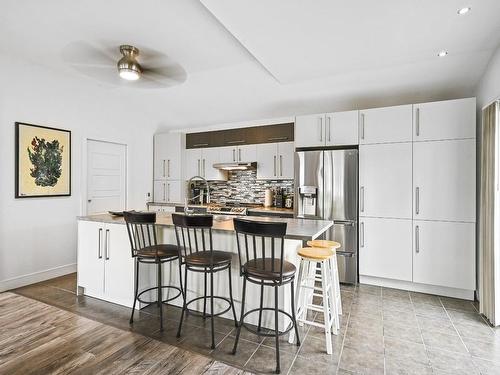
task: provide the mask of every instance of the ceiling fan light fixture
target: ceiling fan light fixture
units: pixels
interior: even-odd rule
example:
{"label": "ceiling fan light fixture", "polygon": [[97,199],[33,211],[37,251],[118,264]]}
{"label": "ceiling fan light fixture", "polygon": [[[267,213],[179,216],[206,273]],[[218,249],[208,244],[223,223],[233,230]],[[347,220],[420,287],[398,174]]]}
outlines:
{"label": "ceiling fan light fixture", "polygon": [[136,58],[139,54],[139,50],[135,47],[127,45],[123,45],[119,47],[123,57],[118,61],[117,66],[120,77],[123,79],[131,81],[137,80],[140,78],[142,71],[141,65],[137,62]]}

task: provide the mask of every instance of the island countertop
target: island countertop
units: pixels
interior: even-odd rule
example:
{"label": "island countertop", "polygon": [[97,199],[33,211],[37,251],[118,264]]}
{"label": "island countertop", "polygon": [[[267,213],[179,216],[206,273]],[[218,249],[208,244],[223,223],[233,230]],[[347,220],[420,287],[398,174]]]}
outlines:
{"label": "island countertop", "polygon": [[[285,238],[305,241],[315,239],[328,230],[333,225],[333,221],[289,218],[259,217],[243,216],[244,220],[249,220],[267,222],[287,222],[287,230]],[[78,220],[99,222],[117,224],[125,224],[124,217],[113,216],[107,213],[103,213],[86,216],[78,217]],[[213,226],[213,231],[234,231],[233,218],[230,217],[223,220],[218,220],[215,214]],[[157,215],[157,220],[156,224],[162,226],[173,227],[172,217],[170,213],[165,213],[159,212]]]}

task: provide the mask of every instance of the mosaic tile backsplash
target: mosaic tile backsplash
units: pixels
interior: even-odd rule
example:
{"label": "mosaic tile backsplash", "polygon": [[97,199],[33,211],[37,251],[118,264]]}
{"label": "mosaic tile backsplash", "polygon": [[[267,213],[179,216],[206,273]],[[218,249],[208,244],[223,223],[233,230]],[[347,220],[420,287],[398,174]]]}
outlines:
{"label": "mosaic tile backsplash", "polygon": [[244,171],[228,171],[228,181],[210,181],[210,186],[211,202],[216,203],[223,203],[229,201],[238,201],[248,203],[264,204],[265,189],[281,188],[286,189],[288,194],[293,194],[294,180],[257,180],[256,170],[246,170]]}

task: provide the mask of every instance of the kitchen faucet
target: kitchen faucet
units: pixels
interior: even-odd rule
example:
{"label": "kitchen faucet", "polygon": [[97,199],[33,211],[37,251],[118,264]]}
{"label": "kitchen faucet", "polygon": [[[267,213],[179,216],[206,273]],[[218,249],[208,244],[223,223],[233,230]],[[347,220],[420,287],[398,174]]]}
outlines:
{"label": "kitchen faucet", "polygon": [[[207,196],[206,203],[210,203],[210,189],[208,181],[204,178],[200,176],[192,176],[188,181],[187,185],[190,186],[192,180],[196,179],[201,180],[205,183],[207,189],[206,196]],[[189,210],[188,206],[188,202],[203,196],[203,193],[200,193],[199,195],[185,199],[185,203],[184,212],[187,214],[194,212],[194,210]]]}

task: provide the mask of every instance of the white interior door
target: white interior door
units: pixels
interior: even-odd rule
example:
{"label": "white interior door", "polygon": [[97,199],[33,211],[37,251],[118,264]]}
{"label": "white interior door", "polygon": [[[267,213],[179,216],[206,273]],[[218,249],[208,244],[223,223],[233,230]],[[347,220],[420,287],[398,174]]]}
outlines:
{"label": "white interior door", "polygon": [[126,145],[92,140],[88,140],[87,145],[87,214],[92,214],[111,210],[118,211],[126,209]]}
{"label": "white interior door", "polygon": [[475,222],[476,212],[476,195],[475,191],[476,181],[476,139],[466,140],[434,141],[428,142],[415,142],[413,146],[414,159],[413,177],[415,201],[414,218],[422,220],[433,220],[452,221]]}

